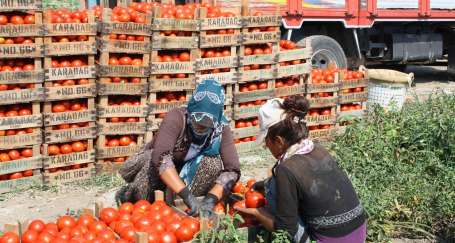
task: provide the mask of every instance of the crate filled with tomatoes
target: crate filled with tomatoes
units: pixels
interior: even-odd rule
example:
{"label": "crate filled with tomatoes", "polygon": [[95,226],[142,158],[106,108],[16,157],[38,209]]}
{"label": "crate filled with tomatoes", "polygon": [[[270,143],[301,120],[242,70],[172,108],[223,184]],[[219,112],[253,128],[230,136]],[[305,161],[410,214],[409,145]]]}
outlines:
{"label": "crate filled with tomatoes", "polygon": [[158,130],[160,124],[163,118],[165,117],[166,113],[173,109],[186,105],[187,101],[191,98],[192,93],[191,89],[186,91],[168,91],[149,93],[149,105],[148,126],[148,130],[153,131]]}
{"label": "crate filled with tomatoes", "polygon": [[134,154],[139,151],[140,147],[144,144],[144,133],[140,134],[128,133],[130,134],[120,135],[116,134],[108,135],[102,135],[102,134],[98,136],[96,146],[97,171],[110,172],[116,172],[122,165],[125,160],[130,156]]}
{"label": "crate filled with tomatoes", "polygon": [[257,116],[255,117],[247,118],[235,120],[231,121],[231,125],[233,132],[234,137],[237,150],[241,152],[249,151],[253,149],[255,144],[256,136],[259,131],[259,121]]}
{"label": "crate filled with tomatoes", "polygon": [[0,12],[9,12],[19,10],[24,11],[41,10],[42,8],[42,1],[40,0],[29,0],[27,1],[5,1],[0,4]]}
{"label": "crate filled with tomatoes", "polygon": [[358,102],[366,102],[368,99],[368,77],[365,69],[362,65],[361,68],[357,71],[344,70],[340,70],[340,96],[339,100],[341,104],[347,103]]}

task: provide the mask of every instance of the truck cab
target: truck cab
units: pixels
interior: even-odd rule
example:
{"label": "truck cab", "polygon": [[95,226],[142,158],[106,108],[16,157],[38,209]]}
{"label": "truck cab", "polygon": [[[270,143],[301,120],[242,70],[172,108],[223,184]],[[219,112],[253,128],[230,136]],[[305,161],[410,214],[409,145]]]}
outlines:
{"label": "truck cab", "polygon": [[295,41],[301,45],[310,45],[313,49],[312,65],[323,68],[332,63],[341,68],[354,67],[360,64],[382,64],[398,66],[414,63],[427,64],[435,63],[440,60],[447,60],[449,73],[455,76],[455,0],[307,0],[287,0],[287,2],[278,2],[283,14],[283,34],[285,38]]}

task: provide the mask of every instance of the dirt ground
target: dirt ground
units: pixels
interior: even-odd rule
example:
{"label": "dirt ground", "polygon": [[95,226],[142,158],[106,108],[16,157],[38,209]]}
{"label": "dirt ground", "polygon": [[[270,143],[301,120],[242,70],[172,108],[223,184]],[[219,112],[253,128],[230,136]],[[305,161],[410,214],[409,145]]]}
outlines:
{"label": "dirt ground", "polygon": [[[105,205],[114,205],[114,193],[123,182],[120,177],[109,175],[102,175],[96,177],[89,181],[62,186],[40,187],[33,187],[27,190],[17,191],[5,194],[0,194],[0,232],[4,224],[33,219],[53,220],[58,216],[69,212],[75,213],[79,210],[86,208],[94,208],[94,202],[101,202]],[[416,76],[415,86],[411,90],[409,98],[411,99],[415,98],[415,93],[419,98],[425,98],[433,92],[440,91],[455,93],[455,82],[447,79],[446,73],[444,67],[421,67],[414,66],[406,68],[406,72],[414,72]],[[253,153],[241,155],[242,173],[242,181],[252,177],[259,179],[267,177],[268,169],[273,163],[273,159],[269,152],[265,151],[261,151]],[[411,242],[398,240],[395,242]]]}

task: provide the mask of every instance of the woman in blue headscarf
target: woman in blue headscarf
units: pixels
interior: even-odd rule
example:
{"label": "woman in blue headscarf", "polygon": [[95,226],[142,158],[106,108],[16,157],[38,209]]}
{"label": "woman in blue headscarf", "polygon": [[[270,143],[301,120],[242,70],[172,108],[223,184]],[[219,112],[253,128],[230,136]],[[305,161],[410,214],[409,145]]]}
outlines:
{"label": "woman in blue headscarf", "polygon": [[[224,115],[224,91],[221,85],[213,80],[203,80],[196,88],[186,107],[176,108],[167,113],[156,135],[150,143],[136,155],[131,157],[120,171],[125,180],[131,184],[122,189],[118,194],[120,201],[134,201],[145,198],[153,201],[153,190],[163,190],[167,187],[179,195],[190,209],[190,214],[195,215],[200,211],[204,213],[210,213],[216,203],[228,192],[240,176],[240,165],[231,130]],[[200,204],[194,197],[205,196]],[[144,185],[144,179],[149,183]],[[147,172],[143,172],[145,167]]]}

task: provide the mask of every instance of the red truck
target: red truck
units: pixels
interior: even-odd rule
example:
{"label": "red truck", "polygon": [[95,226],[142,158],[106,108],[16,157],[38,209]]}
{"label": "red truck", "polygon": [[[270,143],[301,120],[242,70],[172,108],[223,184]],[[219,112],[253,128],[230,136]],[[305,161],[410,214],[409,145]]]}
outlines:
{"label": "red truck", "polygon": [[455,76],[455,0],[266,0],[256,1],[258,5],[270,6],[278,4],[283,12],[283,34],[285,38],[301,43],[310,42],[314,52],[312,62],[314,66],[324,67],[331,62],[335,63],[338,67],[352,67],[361,64],[393,64],[394,66],[405,65],[409,63],[434,63],[438,60],[447,59],[449,73]]}

